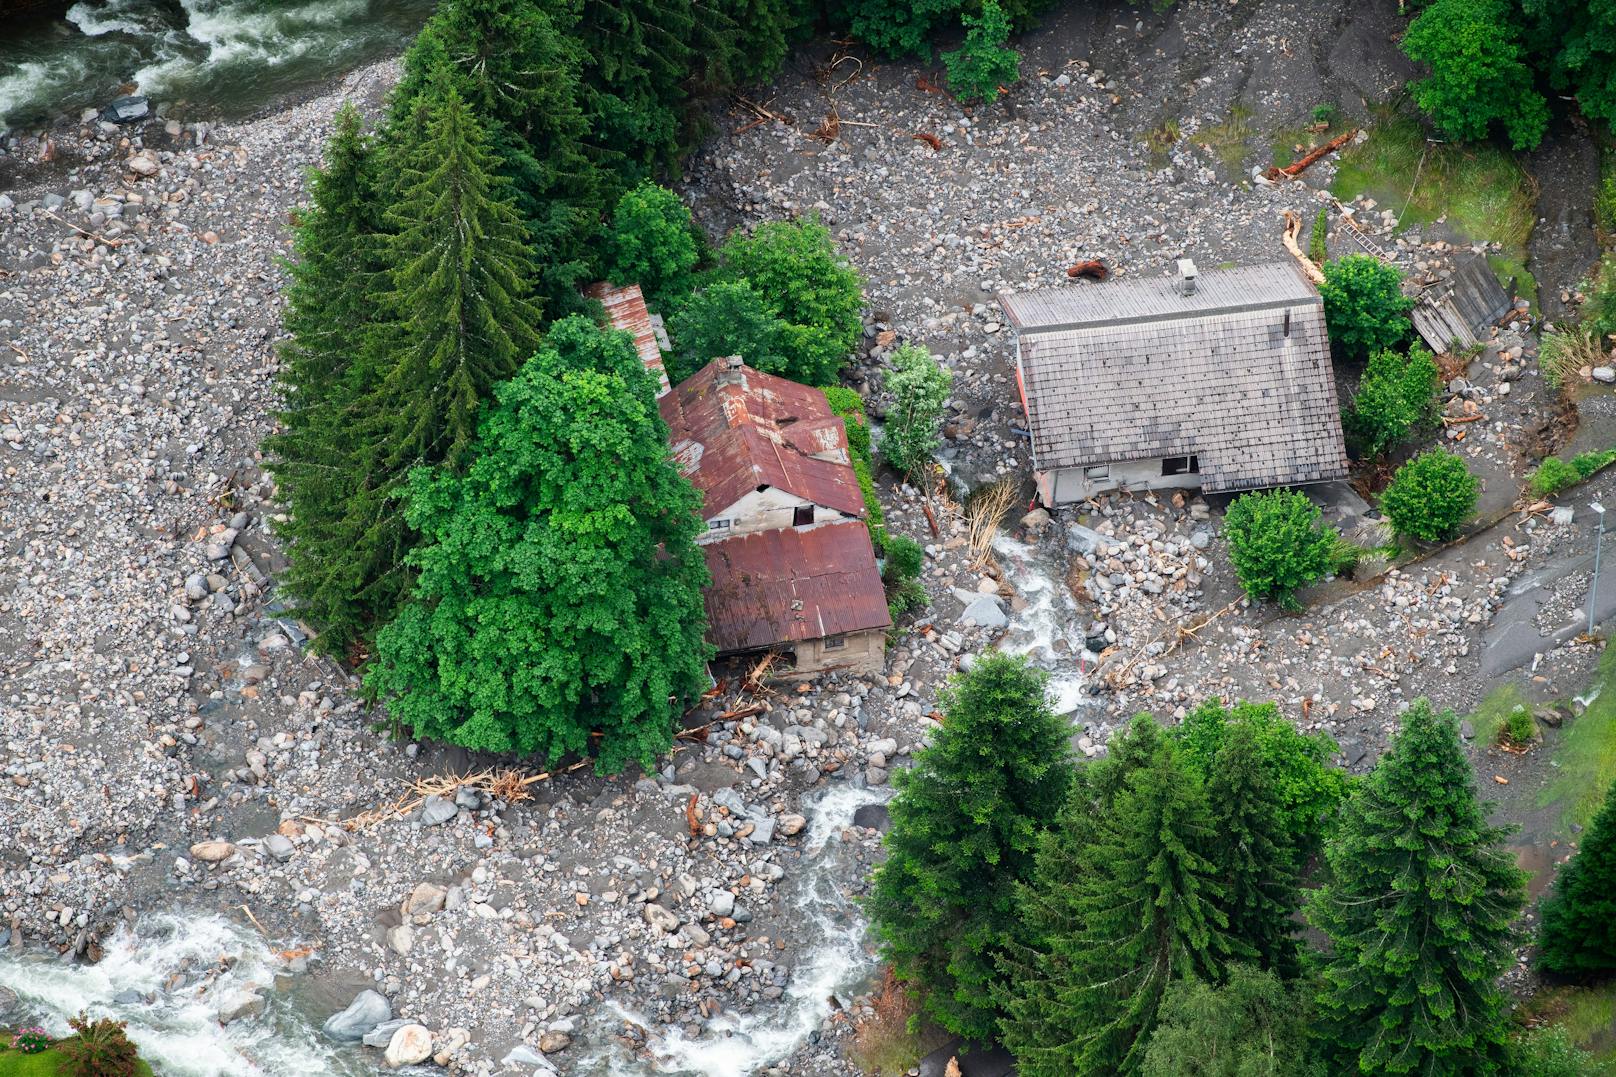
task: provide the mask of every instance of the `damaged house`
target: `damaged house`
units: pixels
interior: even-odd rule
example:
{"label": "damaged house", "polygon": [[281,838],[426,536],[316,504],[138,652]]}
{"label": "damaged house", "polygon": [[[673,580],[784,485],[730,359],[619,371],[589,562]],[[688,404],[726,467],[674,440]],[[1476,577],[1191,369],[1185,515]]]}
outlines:
{"label": "damaged house", "polygon": [[1031,436],[1037,492],[1045,506],[1065,505],[1108,491],[1195,487],[1213,494],[1344,479],[1347,461],[1321,297],[1294,264],[1281,262],[1198,273],[1192,261],[1181,260],[1176,275],[1000,294],[1000,303],[1016,335],[1017,381]]}
{"label": "damaged house", "polygon": [[701,494],[707,531],[700,540],[712,580],[706,595],[708,638],[721,655],[775,650],[793,655],[799,673],[837,667],[880,669],[890,622],[883,585],[864,518],[865,509],[841,419],[834,415],[821,391],[746,367],[737,356],[715,360],[659,400],[676,463]]}

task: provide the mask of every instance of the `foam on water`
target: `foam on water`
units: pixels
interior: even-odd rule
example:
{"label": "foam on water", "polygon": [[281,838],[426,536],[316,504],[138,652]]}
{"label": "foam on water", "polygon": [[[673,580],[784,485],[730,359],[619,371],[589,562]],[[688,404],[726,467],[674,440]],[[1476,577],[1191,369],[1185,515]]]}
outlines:
{"label": "foam on water", "polygon": [[[135,929],[121,927],[106,944],[102,961],[92,965],[66,963],[37,954],[0,954],[0,985],[17,994],[26,1020],[41,1024],[54,1036],[68,1033],[68,1018],[81,1012],[127,1021],[129,1036],[163,1077],[356,1077],[373,1071],[356,1052],[327,1044],[271,986],[284,964],[259,936],[220,917],[156,914],[143,917]],[[263,1017],[239,1019],[221,1027],[216,1016],[220,1002],[249,987],[257,987],[271,1006]]]}
{"label": "foam on water", "polygon": [[[891,789],[860,789],[839,783],[803,804],[809,823],[789,907],[800,932],[795,951],[806,956],[795,965],[782,997],[747,1015],[725,1015],[709,1024],[706,1036],[687,1038],[682,1029],[672,1028],[648,1044],[654,1073],[683,1077],[746,1077],[786,1057],[830,1016],[832,996],[847,997],[873,973],[877,962],[866,946],[867,924],[852,898],[844,890],[850,866],[841,854],[840,836],[859,807],[890,799]],[[609,1056],[603,1067],[613,1077],[638,1077],[646,1073],[644,1061],[623,1059],[620,1054]],[[615,1004],[608,1004],[605,1016],[651,1029],[657,1026]]]}
{"label": "foam on water", "polygon": [[[1079,710],[1086,701],[1087,670],[1081,668],[1080,657],[1084,652],[1077,605],[1063,585],[1057,582],[1058,570],[1038,550],[1001,532],[993,539],[993,548],[1008,582],[1027,603],[1023,611],[1006,611],[1011,623],[999,649],[1013,655],[1026,655],[1032,663],[1050,672],[1049,692],[1057,714],[1068,714]],[[1071,644],[1063,654],[1055,648],[1056,641],[1065,639]]]}

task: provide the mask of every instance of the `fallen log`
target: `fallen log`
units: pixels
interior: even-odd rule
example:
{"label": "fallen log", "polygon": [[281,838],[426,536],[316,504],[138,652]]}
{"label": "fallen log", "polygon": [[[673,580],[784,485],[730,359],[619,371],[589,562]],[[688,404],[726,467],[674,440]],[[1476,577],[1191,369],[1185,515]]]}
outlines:
{"label": "fallen log", "polygon": [[1066,275],[1070,278],[1080,278],[1102,282],[1108,279],[1110,272],[1108,267],[1104,261],[1099,259],[1091,259],[1079,262],[1067,268]]}
{"label": "fallen log", "polygon": [[1315,285],[1322,283],[1325,279],[1321,270],[1301,249],[1298,240],[1302,223],[1300,217],[1290,210],[1283,210],[1282,214],[1285,224],[1282,236],[1283,245],[1300,266],[1305,277]]}
{"label": "fallen log", "polygon": [[1320,146],[1315,148],[1296,161],[1285,167],[1270,166],[1263,174],[1264,178],[1274,181],[1289,178],[1294,178],[1318,160],[1342,147],[1358,133],[1356,127]]}

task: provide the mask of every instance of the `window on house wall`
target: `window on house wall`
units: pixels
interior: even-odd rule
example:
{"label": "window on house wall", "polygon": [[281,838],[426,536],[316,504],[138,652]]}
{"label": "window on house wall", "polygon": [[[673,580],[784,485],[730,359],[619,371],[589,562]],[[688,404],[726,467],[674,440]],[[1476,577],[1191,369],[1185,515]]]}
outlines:
{"label": "window on house wall", "polygon": [[1172,476],[1188,474],[1199,474],[1199,467],[1198,456],[1194,455],[1171,457],[1163,459],[1161,467],[1162,476]]}
{"label": "window on house wall", "polygon": [[727,519],[716,519],[708,521],[708,526],[709,530],[717,530],[728,529],[731,525],[731,521]]}
{"label": "window on house wall", "polygon": [[845,637],[839,636],[825,638],[823,642],[823,649],[828,651],[845,649],[847,645],[847,641]]}
{"label": "window on house wall", "polygon": [[807,506],[799,506],[794,509],[793,516],[793,526],[800,526],[811,525],[814,521],[814,506],[809,505]]}
{"label": "window on house wall", "polygon": [[1110,469],[1108,464],[1085,467],[1083,471],[1085,479],[1091,482],[1107,480],[1110,478]]}

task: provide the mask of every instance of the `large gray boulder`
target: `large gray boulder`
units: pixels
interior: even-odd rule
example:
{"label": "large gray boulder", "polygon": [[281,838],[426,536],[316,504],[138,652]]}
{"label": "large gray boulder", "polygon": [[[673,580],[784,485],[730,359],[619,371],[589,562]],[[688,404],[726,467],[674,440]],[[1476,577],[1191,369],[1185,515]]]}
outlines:
{"label": "large gray boulder", "polygon": [[328,1038],[341,1043],[357,1043],[379,1025],[391,1019],[392,1013],[389,1001],[375,990],[366,989],[360,992],[346,1009],[332,1016],[324,1023],[322,1030]]}

